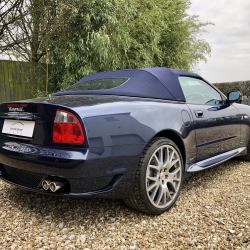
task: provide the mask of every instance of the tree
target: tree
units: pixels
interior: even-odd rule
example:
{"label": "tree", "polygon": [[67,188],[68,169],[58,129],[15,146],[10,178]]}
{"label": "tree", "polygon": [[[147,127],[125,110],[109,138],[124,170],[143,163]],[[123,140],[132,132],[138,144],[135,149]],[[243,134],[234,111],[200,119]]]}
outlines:
{"label": "tree", "polygon": [[2,25],[0,25],[1,36],[0,45],[0,53],[12,59],[15,58],[18,60],[36,63],[47,63],[41,66],[46,69],[46,85],[44,91],[47,95],[49,81],[52,85],[51,89],[55,89],[59,80],[61,82],[61,72],[58,71],[57,67],[48,67],[49,61],[50,40],[58,35],[63,28],[63,33],[68,33],[64,29],[66,26],[67,18],[57,13],[57,7],[62,2],[59,0],[4,0],[0,4],[0,18]]}
{"label": "tree", "polygon": [[201,23],[197,16],[189,16],[186,11],[190,6],[190,0],[71,0],[23,0],[23,6],[18,8],[19,19],[8,26],[4,42],[5,47],[0,48],[0,51],[10,53],[17,52],[16,56],[28,61],[43,62],[47,57],[47,62],[54,65],[59,73],[56,78],[65,86],[73,83],[80,78],[87,74],[115,69],[150,67],[159,66],[179,68],[193,70],[199,60],[205,60],[211,49],[208,43],[200,38],[208,23]]}
{"label": "tree", "polygon": [[54,62],[61,62],[64,69],[63,82],[65,86],[71,84],[83,76],[90,73],[115,69],[162,66],[192,70],[200,60],[206,60],[206,55],[210,53],[211,49],[208,43],[200,38],[205,28],[209,23],[203,23],[199,21],[197,16],[189,16],[186,11],[190,6],[189,0],[118,0],[86,0],[86,5],[83,12],[77,7],[79,3],[78,1],[70,5],[65,4],[61,6],[61,14],[66,10],[71,13],[67,24],[72,27],[72,32],[64,34],[52,41],[51,58]]}
{"label": "tree", "polygon": [[0,41],[4,39],[4,36],[6,31],[9,27],[12,24],[18,20],[19,20],[20,17],[17,10],[22,6],[23,2],[23,0],[2,0],[0,3]]}
{"label": "tree", "polygon": [[57,17],[56,12],[57,1],[49,0],[4,0],[3,6],[4,5],[9,7],[7,9],[3,7],[2,18],[2,34],[0,48],[0,52],[7,55],[18,58],[18,59],[33,62],[44,62],[46,53],[49,46],[49,40],[57,34],[58,26],[63,25]]}

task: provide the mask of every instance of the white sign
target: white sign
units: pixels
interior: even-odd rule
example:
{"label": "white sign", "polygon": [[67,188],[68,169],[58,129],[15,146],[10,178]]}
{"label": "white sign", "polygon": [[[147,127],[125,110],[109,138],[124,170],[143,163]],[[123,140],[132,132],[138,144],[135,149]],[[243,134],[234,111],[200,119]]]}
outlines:
{"label": "white sign", "polygon": [[35,124],[35,121],[31,121],[15,120],[11,120],[5,119],[3,126],[2,133],[7,134],[21,136],[28,137],[32,137],[33,135],[34,128]]}

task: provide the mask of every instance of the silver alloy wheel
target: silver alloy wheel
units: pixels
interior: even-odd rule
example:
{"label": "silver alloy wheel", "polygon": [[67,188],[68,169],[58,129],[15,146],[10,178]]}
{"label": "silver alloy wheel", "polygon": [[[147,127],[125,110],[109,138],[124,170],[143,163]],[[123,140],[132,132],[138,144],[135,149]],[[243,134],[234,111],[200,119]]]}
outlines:
{"label": "silver alloy wheel", "polygon": [[165,208],[171,204],[174,200],[180,188],[182,179],[182,164],[180,156],[177,150],[173,147],[169,145],[163,145],[156,149],[152,155],[149,161],[146,172],[146,189],[147,195],[152,205],[158,208]]}

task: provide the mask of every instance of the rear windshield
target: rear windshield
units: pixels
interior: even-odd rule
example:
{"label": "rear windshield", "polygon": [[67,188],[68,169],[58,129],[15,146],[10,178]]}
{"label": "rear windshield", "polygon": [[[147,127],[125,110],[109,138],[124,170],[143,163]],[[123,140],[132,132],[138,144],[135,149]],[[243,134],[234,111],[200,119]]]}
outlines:
{"label": "rear windshield", "polygon": [[93,90],[103,90],[115,88],[121,85],[126,82],[129,78],[106,78],[104,79],[99,79],[82,82],[72,85],[64,89],[64,91],[76,91]]}

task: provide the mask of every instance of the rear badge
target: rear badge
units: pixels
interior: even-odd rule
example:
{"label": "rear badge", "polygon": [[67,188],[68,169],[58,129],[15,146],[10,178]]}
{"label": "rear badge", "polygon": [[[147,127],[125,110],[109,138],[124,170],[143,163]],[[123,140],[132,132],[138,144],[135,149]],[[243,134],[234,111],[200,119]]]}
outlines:
{"label": "rear badge", "polygon": [[9,111],[21,112],[25,111],[23,109],[23,107],[18,108],[16,107],[8,107]]}
{"label": "rear badge", "polygon": [[9,111],[14,112],[22,112],[24,111],[23,108],[28,106],[28,104],[18,103],[14,104],[16,103],[11,103],[13,104],[7,104],[7,108],[8,106]]}

